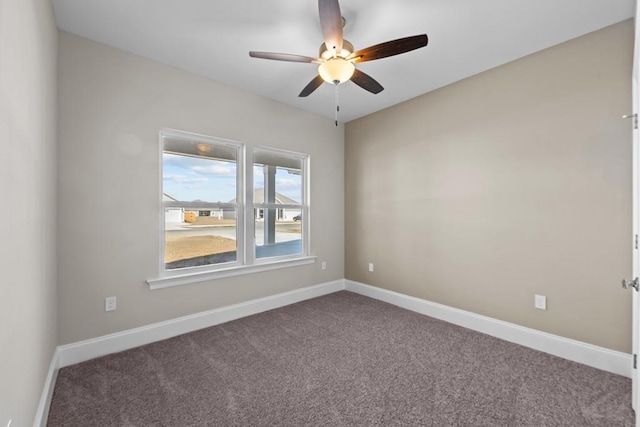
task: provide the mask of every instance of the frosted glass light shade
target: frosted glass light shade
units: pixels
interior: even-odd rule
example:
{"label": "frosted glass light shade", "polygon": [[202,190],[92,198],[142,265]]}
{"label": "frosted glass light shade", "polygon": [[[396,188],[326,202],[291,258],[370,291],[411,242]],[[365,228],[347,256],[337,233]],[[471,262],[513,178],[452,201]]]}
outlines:
{"label": "frosted glass light shade", "polygon": [[337,81],[338,83],[342,83],[350,79],[354,72],[355,68],[354,64],[339,57],[335,57],[328,60],[320,65],[318,70],[321,77],[327,82],[333,84]]}

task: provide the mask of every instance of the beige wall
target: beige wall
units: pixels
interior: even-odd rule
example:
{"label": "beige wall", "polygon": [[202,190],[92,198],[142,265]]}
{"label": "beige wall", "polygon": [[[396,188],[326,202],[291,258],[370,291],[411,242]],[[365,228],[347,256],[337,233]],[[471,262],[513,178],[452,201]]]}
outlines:
{"label": "beige wall", "polygon": [[55,224],[56,73],[57,33],[52,7],[48,0],[7,0],[0,2],[0,198],[0,299],[2,306],[0,313],[0,425],[4,427],[11,418],[13,426],[28,426],[32,424],[56,343]]}
{"label": "beige wall", "polygon": [[[626,21],[467,79],[370,116],[346,124],[346,278],[351,279],[510,322],[616,350],[630,352],[630,293],[619,288],[620,279],[631,276],[631,128],[620,116],[631,112],[632,21]],[[533,308],[534,293],[548,296],[548,311]],[[374,262],[374,274],[367,271],[368,262]]]}
{"label": "beige wall", "polygon": [[[342,278],[344,273],[344,132],[329,120],[133,55],[61,31],[59,41],[59,246],[59,344],[73,342],[223,306]],[[157,277],[159,266],[159,191],[160,175],[158,131],[162,128],[172,128],[244,142],[308,153],[311,160],[312,252],[320,258],[316,264],[150,291],[144,280]],[[104,312],[104,297],[118,297],[118,310]],[[327,260],[327,271],[320,271],[320,260]]]}

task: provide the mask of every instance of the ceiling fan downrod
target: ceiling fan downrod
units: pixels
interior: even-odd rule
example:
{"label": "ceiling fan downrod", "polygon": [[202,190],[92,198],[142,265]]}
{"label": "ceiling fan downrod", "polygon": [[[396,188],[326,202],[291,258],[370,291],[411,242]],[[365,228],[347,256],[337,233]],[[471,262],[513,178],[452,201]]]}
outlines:
{"label": "ceiling fan downrod", "polygon": [[335,125],[337,128],[338,124],[339,102],[339,85],[340,81],[336,80],[333,82],[335,86],[335,107],[336,105],[335,114]]}

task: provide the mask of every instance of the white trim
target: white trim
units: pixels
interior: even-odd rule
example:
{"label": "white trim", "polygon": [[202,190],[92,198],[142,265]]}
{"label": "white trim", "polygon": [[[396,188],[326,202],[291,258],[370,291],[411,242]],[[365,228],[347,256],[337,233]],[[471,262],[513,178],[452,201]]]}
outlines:
{"label": "white trim", "polygon": [[147,280],[150,290],[160,289],[222,278],[255,273],[284,268],[298,266],[315,263],[317,256],[303,256],[290,259],[272,261],[250,265],[235,266],[223,269],[202,271],[157,278]]}
{"label": "white trim", "polygon": [[[254,179],[253,168],[254,156],[253,145],[246,143],[241,151],[242,159],[242,169],[245,180],[242,186],[238,188],[237,196],[237,200],[243,200],[243,204],[244,208],[238,211],[238,224],[241,224],[238,228],[238,238],[245,242],[249,243],[243,245],[243,250],[241,254],[239,252],[239,260],[245,265],[253,265],[255,262],[255,249],[256,237],[255,226],[254,193],[253,187]],[[251,167],[246,166],[251,165]]]}
{"label": "white trim", "polygon": [[379,300],[422,314],[426,315],[511,342],[599,369],[630,378],[633,372],[631,355],[566,338],[484,316],[414,297],[353,281],[345,279],[345,289],[349,291]]}
{"label": "white trim", "polygon": [[410,296],[345,279],[339,279],[334,281],[199,313],[58,347],[53,355],[34,423],[34,427],[45,427],[58,369],[109,354],[133,348],[179,335],[324,295],[345,290],[379,300],[425,315],[531,348],[626,377],[631,377],[632,359],[631,355],[543,332]]}
{"label": "white trim", "polygon": [[[636,17],[634,21],[635,33],[635,39],[633,55],[632,82],[632,109],[634,125],[632,125],[632,231],[631,241],[632,257],[632,280],[640,275],[639,254],[636,244],[640,226],[639,205],[640,201],[639,162],[639,131],[637,127],[640,101],[638,96],[640,72],[638,63],[640,52],[640,24],[638,20],[640,9],[640,1],[636,1]],[[639,293],[632,289],[632,354],[638,354],[640,349],[639,304]],[[640,413],[640,379],[636,368],[632,372],[632,382],[631,405],[636,414]],[[640,427],[640,415],[637,415],[635,425]]]}
{"label": "white trim", "polygon": [[55,384],[58,371],[59,355],[59,350],[57,347],[53,355],[45,381],[39,404],[37,408],[35,419],[32,427],[46,427],[48,419],[48,416]]}
{"label": "white trim", "polygon": [[309,299],[336,292],[344,289],[344,280],[338,280],[262,298],[170,320],[91,339],[58,347],[58,367],[63,367],[78,363],[109,354],[133,348],[204,328],[212,326],[292,304]]}

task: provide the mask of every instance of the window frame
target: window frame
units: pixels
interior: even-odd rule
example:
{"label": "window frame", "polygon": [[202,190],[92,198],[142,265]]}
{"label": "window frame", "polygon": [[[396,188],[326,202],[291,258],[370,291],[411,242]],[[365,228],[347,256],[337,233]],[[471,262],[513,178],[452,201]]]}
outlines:
{"label": "window frame", "polygon": [[[159,133],[159,164],[160,168],[159,179],[160,206],[159,249],[159,277],[147,280],[151,290],[222,278],[314,263],[317,257],[311,255],[309,197],[310,155],[259,145],[255,145],[189,132],[171,129],[161,129]],[[237,148],[236,171],[236,261],[209,265],[171,269],[167,269],[165,263],[165,205],[163,201],[164,189],[164,170],[163,155],[165,151],[164,140],[167,137],[179,138],[187,140],[195,139],[217,145]],[[253,174],[255,150],[264,151],[277,155],[294,158],[301,160],[302,196],[300,208],[302,217],[301,226],[301,253],[297,254],[260,258],[256,257],[255,210],[265,204],[254,204],[254,178]],[[230,203],[219,202],[207,204],[228,207]]]}
{"label": "window frame", "polygon": [[[262,146],[252,146],[250,152],[251,159],[247,159],[245,164],[247,171],[247,181],[250,182],[250,186],[245,188],[247,192],[246,225],[248,230],[249,223],[251,223],[253,238],[252,250],[247,255],[251,255],[252,264],[263,264],[275,261],[300,258],[308,255],[310,251],[308,221],[303,220],[308,214],[308,181],[309,155],[285,150]],[[301,173],[302,200],[299,205],[259,203],[255,203],[254,198],[254,179],[253,172],[255,164],[255,160],[253,154],[257,151],[267,152],[278,156],[287,157],[300,160],[302,166]],[[301,226],[301,254],[288,255],[258,258],[256,254],[257,248],[255,230],[255,209],[267,209],[271,208],[276,210],[290,208],[290,207],[299,208],[302,215]]]}

